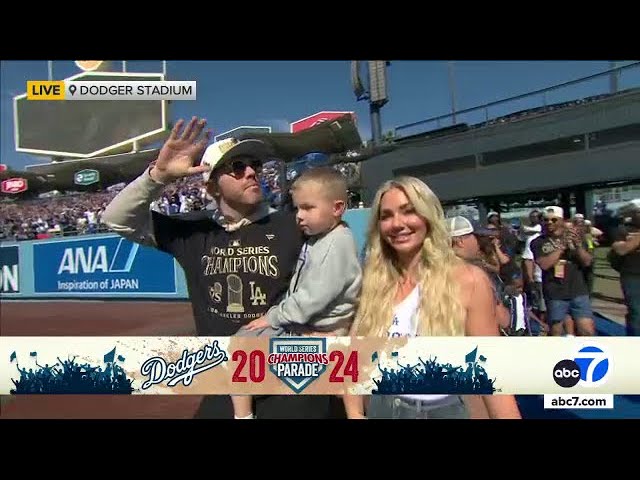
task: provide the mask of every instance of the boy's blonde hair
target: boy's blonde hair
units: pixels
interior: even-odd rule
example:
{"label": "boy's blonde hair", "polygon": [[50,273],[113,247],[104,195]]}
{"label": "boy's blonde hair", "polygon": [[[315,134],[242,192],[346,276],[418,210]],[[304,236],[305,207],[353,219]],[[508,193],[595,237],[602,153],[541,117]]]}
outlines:
{"label": "boy's blonde hair", "polygon": [[348,200],[348,191],[347,182],[344,176],[332,167],[325,166],[321,167],[315,167],[304,171],[294,182],[291,188],[291,192],[293,192],[302,185],[309,183],[315,183],[322,187],[322,191],[329,200],[340,200],[346,203]]}

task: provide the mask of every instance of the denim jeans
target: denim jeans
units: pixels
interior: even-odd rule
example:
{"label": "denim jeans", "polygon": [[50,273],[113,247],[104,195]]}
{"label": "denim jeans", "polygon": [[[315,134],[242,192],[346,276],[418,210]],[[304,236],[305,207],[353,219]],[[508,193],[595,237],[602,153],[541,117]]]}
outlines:
{"label": "denim jeans", "polygon": [[640,275],[630,275],[621,275],[620,280],[625,302],[627,307],[626,324],[627,336],[640,336]]}
{"label": "denim jeans", "polygon": [[373,419],[469,419],[469,414],[467,408],[460,397],[451,398],[452,402],[444,405],[432,405],[410,398],[400,396],[388,395],[371,395],[370,400],[369,407],[367,411],[367,417]]}
{"label": "denim jeans", "polygon": [[549,324],[563,322],[567,315],[570,315],[575,320],[582,318],[592,319],[593,317],[589,295],[581,295],[569,300],[547,300],[546,304]]}

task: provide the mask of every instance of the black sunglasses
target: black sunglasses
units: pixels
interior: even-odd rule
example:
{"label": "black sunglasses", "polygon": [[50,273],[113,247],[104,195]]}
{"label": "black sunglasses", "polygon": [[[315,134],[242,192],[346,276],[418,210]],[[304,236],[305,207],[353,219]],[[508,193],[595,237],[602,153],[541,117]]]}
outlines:
{"label": "black sunglasses", "polygon": [[229,174],[235,177],[240,177],[244,176],[246,168],[251,167],[257,175],[262,172],[263,164],[261,160],[257,159],[250,160],[235,160],[228,163],[219,168],[222,174]]}
{"label": "black sunglasses", "polygon": [[546,218],[545,221],[547,223],[557,223],[559,219],[557,218]]}

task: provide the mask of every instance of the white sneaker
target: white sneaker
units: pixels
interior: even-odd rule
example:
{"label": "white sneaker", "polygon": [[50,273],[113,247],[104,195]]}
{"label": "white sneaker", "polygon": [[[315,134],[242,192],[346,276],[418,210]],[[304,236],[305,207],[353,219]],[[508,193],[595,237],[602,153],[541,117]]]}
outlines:
{"label": "white sneaker", "polygon": [[245,419],[254,419],[256,418],[254,414],[250,414],[250,415],[243,417],[239,417],[234,415],[234,419],[244,420]]}

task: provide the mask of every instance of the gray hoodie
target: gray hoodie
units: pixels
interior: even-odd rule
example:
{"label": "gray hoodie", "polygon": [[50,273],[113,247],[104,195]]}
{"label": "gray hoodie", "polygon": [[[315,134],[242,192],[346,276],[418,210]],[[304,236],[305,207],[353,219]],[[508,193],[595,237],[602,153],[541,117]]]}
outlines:
{"label": "gray hoodie", "polygon": [[339,225],[327,234],[312,238],[304,244],[286,296],[279,304],[271,308],[267,314],[268,321],[274,328],[283,327],[291,331],[310,329],[314,331],[330,331],[343,330],[345,336],[352,323],[361,286],[362,274],[355,240],[349,228],[343,225]]}

